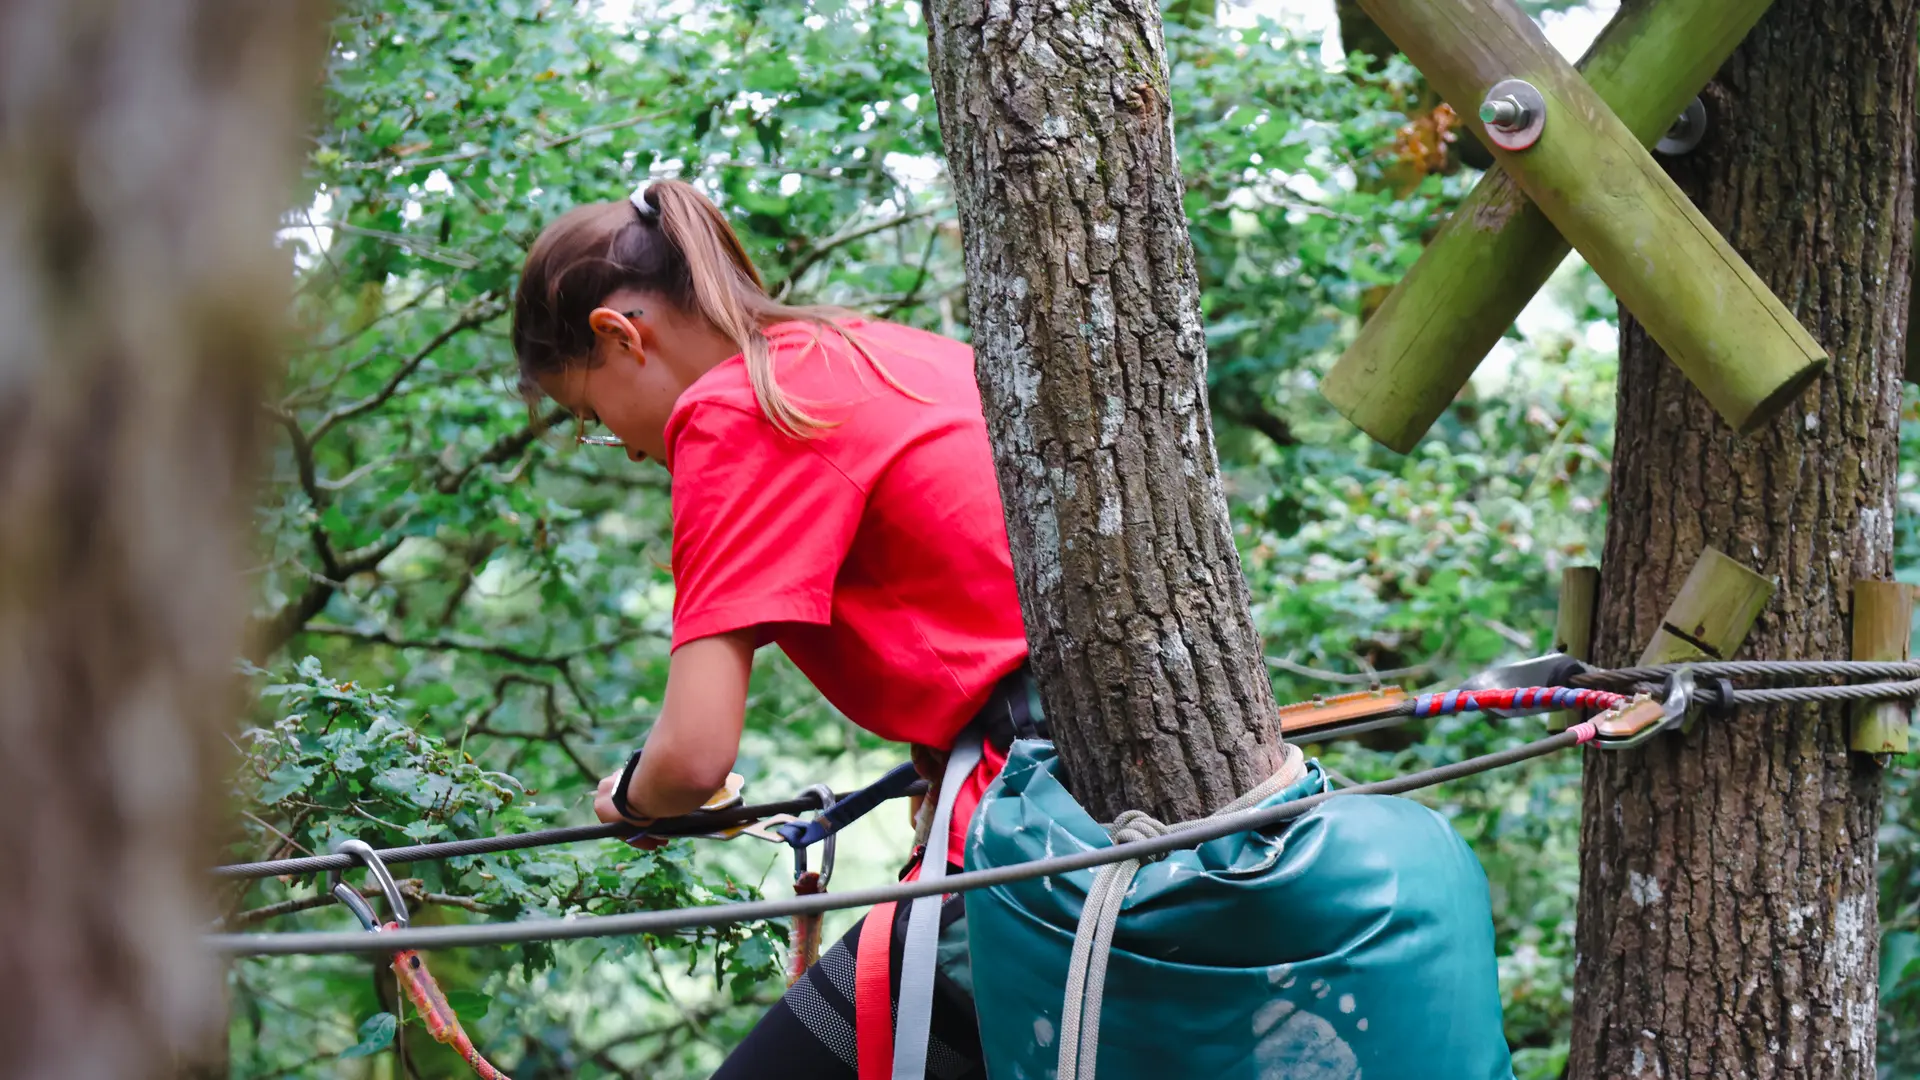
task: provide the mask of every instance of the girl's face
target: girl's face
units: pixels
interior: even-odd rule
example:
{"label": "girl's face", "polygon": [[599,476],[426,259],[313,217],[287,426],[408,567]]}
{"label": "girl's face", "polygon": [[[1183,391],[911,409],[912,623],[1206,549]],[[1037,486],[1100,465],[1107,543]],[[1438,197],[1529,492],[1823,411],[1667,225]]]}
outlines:
{"label": "girl's face", "polygon": [[681,365],[671,362],[660,342],[646,295],[622,290],[589,316],[595,332],[593,355],[584,362],[569,364],[564,370],[539,377],[540,387],[548,397],[580,418],[590,428],[597,424],[623,441],[628,458],[638,463],[649,458],[665,461],[664,430],[672,409],[691,379],[682,378]]}

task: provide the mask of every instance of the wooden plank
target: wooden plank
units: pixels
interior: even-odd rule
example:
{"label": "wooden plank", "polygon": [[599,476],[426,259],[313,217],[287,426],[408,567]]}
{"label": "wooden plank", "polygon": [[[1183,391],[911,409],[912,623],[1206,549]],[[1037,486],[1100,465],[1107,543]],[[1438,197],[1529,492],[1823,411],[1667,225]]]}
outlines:
{"label": "wooden plank", "polygon": [[[1584,661],[1591,659],[1592,622],[1597,605],[1599,569],[1591,566],[1564,567],[1562,574],[1553,650]],[[1564,710],[1551,714],[1547,720],[1548,729],[1554,731],[1562,730],[1581,719],[1580,714],[1572,710]]]}
{"label": "wooden plank", "polygon": [[1758,616],[1776,591],[1774,581],[1762,576],[1710,546],[1704,550],[1666,612],[1662,622],[1638,661],[1642,665],[1733,659]]}
{"label": "wooden plank", "polygon": [[1330,697],[1318,697],[1310,701],[1286,705],[1279,709],[1282,732],[1287,739],[1298,740],[1311,731],[1338,723],[1384,716],[1411,699],[1401,687],[1381,687]]}
{"label": "wooden plank", "polygon": [[[1663,93],[1627,126],[1545,40],[1536,25],[1507,0],[1362,0],[1363,6],[1402,47],[1461,116],[1476,117],[1487,89],[1504,78],[1525,78],[1547,98],[1545,134],[1526,152],[1492,150],[1503,171],[1488,192],[1460,211],[1428,252],[1417,292],[1405,286],[1371,322],[1366,345],[1322,384],[1330,400],[1383,443],[1405,451],[1417,440],[1556,263],[1555,244],[1511,187],[1517,187],[1592,266],[1730,423],[1748,432],[1783,409],[1825,366],[1825,353],[1644,150],[1713,68],[1682,61],[1671,51],[1628,68],[1621,60],[1654,45],[1724,56],[1766,5],[1753,0],[1737,10],[1731,0],[1633,5],[1637,18],[1603,54],[1612,66],[1589,70],[1625,104],[1627,83],[1662,76]],[[1719,29],[1700,40],[1674,30],[1664,19],[1712,7]],[[1684,93],[1664,79],[1666,69],[1689,68]]]}
{"label": "wooden plank", "polygon": [[[1858,581],[1854,583],[1852,621],[1852,659],[1866,661],[1904,661],[1911,658],[1911,631],[1914,607],[1914,589],[1907,585],[1882,581]],[[1912,703],[1901,701],[1855,703],[1850,712],[1849,746],[1852,750],[1872,754],[1903,754],[1909,750]]]}

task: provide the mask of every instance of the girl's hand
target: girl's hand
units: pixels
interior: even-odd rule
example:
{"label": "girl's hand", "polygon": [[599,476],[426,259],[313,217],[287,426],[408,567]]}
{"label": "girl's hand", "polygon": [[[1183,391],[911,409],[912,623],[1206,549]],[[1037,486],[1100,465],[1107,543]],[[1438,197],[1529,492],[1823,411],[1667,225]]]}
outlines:
{"label": "girl's hand", "polygon": [[[652,824],[652,819],[632,819],[623,817],[613,806],[612,793],[620,778],[619,773],[602,779],[597,786],[594,802],[594,809],[597,817],[601,822],[610,824],[623,822],[627,824],[643,827]],[[644,850],[657,850],[668,844],[666,838],[641,835],[627,841],[628,845]]]}

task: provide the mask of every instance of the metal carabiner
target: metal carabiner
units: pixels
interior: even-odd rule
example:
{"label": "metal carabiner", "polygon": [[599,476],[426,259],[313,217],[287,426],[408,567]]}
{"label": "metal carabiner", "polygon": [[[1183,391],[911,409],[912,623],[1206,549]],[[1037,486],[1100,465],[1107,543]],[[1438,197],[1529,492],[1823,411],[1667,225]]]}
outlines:
{"label": "metal carabiner", "polygon": [[1696,696],[1696,684],[1693,669],[1683,667],[1672,672],[1666,680],[1662,701],[1656,703],[1643,695],[1609,715],[1604,714],[1593,721],[1598,734],[1597,745],[1609,750],[1622,750],[1637,747],[1663,732],[1683,725]]}
{"label": "metal carabiner", "polygon": [[[825,837],[820,875],[820,887],[824,891],[834,871],[837,834],[830,831]],[[813,795],[820,807],[815,812],[816,819],[834,804],[835,797],[830,785],[816,784],[808,787],[801,793],[803,797]],[[807,872],[806,862],[807,858],[804,847],[795,847],[796,881]]]}
{"label": "metal carabiner", "polygon": [[[403,930],[410,924],[405,898],[389,871],[371,846],[358,839],[348,839],[335,844],[334,853],[349,855],[366,865],[370,875],[380,888],[392,915],[392,922]],[[378,931],[382,925],[366,900],[359,892],[345,883],[341,869],[335,869],[329,876],[331,894],[352,911],[367,931]]]}

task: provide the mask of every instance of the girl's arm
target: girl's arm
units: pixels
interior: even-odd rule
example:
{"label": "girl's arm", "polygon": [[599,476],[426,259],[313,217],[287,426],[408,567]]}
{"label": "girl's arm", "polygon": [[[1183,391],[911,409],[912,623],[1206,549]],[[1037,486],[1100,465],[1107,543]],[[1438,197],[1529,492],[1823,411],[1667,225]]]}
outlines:
{"label": "girl's arm", "polygon": [[[675,816],[695,811],[724,786],[738,754],[757,630],[749,628],[687,642],[672,653],[663,704],[627,793],[628,807],[650,819]],[[597,816],[606,823],[621,819],[612,806],[611,789],[618,775],[602,782],[594,803]]]}

